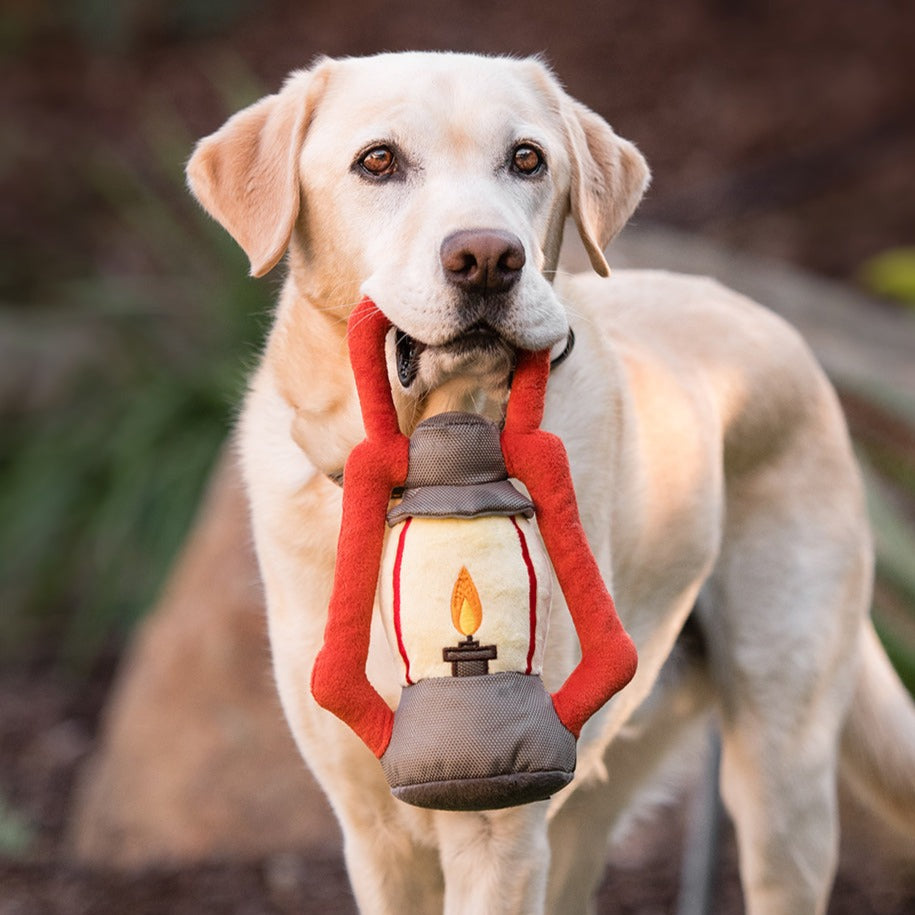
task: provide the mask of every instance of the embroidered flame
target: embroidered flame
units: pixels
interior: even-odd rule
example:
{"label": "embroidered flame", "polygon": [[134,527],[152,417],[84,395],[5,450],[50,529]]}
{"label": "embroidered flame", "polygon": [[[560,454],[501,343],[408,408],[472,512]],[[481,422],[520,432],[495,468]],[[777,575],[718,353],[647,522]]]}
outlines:
{"label": "embroidered flame", "polygon": [[465,636],[471,636],[479,627],[482,621],[482,606],[477,589],[466,567],[462,567],[458,575],[452,592],[451,605],[452,620],[455,628]]}

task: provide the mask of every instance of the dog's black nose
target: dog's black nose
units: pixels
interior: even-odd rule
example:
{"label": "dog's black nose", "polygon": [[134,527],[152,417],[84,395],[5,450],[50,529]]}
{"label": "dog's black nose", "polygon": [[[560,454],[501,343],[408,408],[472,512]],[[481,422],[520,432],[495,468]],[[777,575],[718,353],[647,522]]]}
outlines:
{"label": "dog's black nose", "polygon": [[464,290],[485,293],[498,293],[508,291],[518,280],[525,262],[524,248],[518,236],[506,231],[483,229],[472,229],[455,232],[445,238],[440,248],[440,258],[447,280]]}

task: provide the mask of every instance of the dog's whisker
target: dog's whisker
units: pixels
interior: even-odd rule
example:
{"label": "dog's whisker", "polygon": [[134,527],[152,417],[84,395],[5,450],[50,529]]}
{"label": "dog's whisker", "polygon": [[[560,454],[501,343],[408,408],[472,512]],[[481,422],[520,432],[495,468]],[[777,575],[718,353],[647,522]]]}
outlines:
{"label": "dog's whisker", "polygon": [[361,324],[365,322],[370,319],[370,315],[366,315],[361,317],[351,326],[348,324],[346,333],[347,339],[353,330],[361,326]]}
{"label": "dog's whisker", "polygon": [[580,310],[566,306],[566,311],[569,316],[575,319],[577,323],[583,323],[595,326],[597,323],[593,317]]}

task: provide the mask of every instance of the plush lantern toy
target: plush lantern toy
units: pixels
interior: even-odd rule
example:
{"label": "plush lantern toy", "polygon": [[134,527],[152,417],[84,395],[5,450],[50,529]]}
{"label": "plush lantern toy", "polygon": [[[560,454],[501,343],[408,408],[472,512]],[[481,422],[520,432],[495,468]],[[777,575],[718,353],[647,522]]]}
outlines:
{"label": "plush lantern toy", "polygon": [[[370,300],[363,300],[349,321],[349,348],[367,436],[353,451],[345,466],[342,523],[324,646],[316,659],[311,686],[317,702],[345,721],[379,758],[395,797],[418,806],[442,809],[493,809],[546,798],[572,780],[576,740],[585,721],[634,676],[637,652],[619,620],[580,523],[566,454],[560,439],[539,429],[550,365],[548,351],[518,355],[503,428],[473,413],[442,413],[420,423],[409,440],[400,433],[386,370],[383,342],[391,324]],[[581,645],[581,660],[557,692],[550,696],[539,678],[549,621],[553,569],[562,590]],[[368,681],[365,670],[376,591],[391,651],[401,676],[402,696],[394,713]],[[514,487],[509,476],[526,484],[530,498]]]}

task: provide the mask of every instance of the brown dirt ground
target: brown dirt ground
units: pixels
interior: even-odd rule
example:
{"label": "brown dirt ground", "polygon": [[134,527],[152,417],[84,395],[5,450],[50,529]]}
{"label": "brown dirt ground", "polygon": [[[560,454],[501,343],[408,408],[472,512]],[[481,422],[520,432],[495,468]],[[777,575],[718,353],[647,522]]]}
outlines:
{"label": "brown dirt ground", "polygon": [[[0,149],[0,216],[7,283],[26,297],[40,275],[54,279],[141,261],[144,252],[112,240],[119,230],[101,201],[79,183],[71,166],[102,151],[142,163],[146,154],[137,124],[143,110],[162,105],[195,137],[214,129],[228,112],[213,77],[239,62],[268,90],[317,53],[354,54],[411,47],[546,54],[570,89],[644,149],[656,179],[638,219],[663,221],[852,282],[863,259],[888,247],[914,241],[915,215],[911,162],[915,161],[915,17],[906,1],[880,0],[866,5],[826,0],[687,0],[665,5],[633,0],[572,0],[562,3],[431,0],[421,5],[394,0],[342,4],[238,1],[224,25],[191,32],[176,25],[180,3],[135,3],[133,27],[90,51],[58,20],[50,3],[14,3],[4,10],[2,95],[9,133]],[[294,852],[262,861],[130,874],[80,870],[67,863],[59,846],[75,767],[90,749],[115,656],[76,684],[36,662],[0,676],[0,789],[12,807],[36,826],[35,841],[28,857],[0,860],[0,915],[143,913],[220,913],[353,912],[339,856],[303,858]],[[629,853],[608,871],[597,909],[605,914],[671,912],[677,885],[682,812],[673,807],[640,834]],[[900,915],[915,912],[915,885],[894,872],[880,843],[863,827],[850,830],[830,915]],[[719,868],[716,913],[741,912],[732,838],[726,837]]]}
{"label": "brown dirt ground", "polygon": [[[0,675],[0,783],[11,806],[36,827],[32,848],[24,858],[0,858],[0,915],[195,915],[356,915],[341,857],[334,848],[321,855],[290,852],[255,861],[214,862],[202,865],[123,872],[79,867],[68,861],[60,845],[68,808],[68,794],[78,765],[90,749],[98,715],[114,666],[103,662],[81,686],[42,669]],[[599,893],[597,911],[603,915],[660,915],[674,911],[679,882],[686,805],[681,802],[662,806],[634,831],[612,858]],[[911,915],[915,910],[915,872],[899,858],[885,835],[850,809],[840,870],[828,915]],[[724,823],[720,857],[716,865],[713,913],[717,915],[738,915],[742,911],[733,834]]]}

